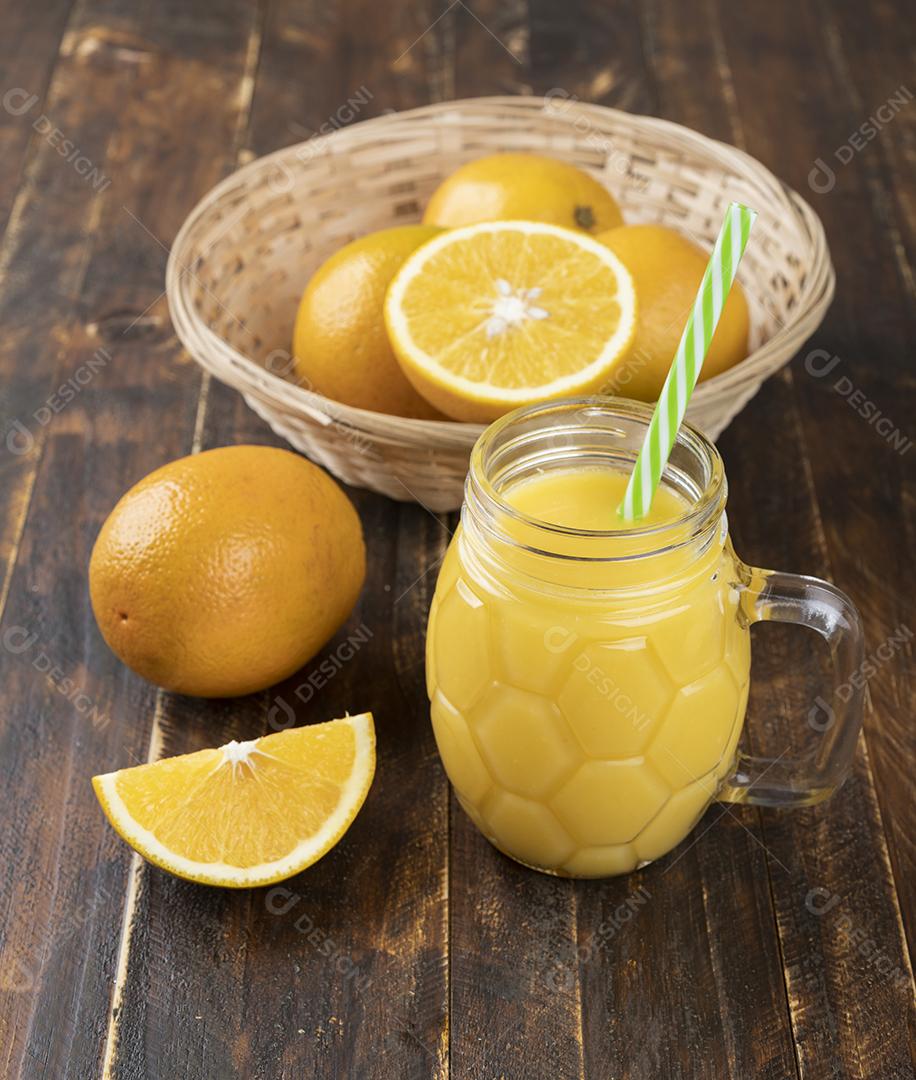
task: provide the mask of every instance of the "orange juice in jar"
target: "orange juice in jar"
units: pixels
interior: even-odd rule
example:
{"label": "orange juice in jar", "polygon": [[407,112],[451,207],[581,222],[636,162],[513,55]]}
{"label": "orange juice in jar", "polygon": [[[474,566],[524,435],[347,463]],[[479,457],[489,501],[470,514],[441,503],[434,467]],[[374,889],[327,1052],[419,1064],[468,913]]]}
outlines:
{"label": "orange juice in jar", "polygon": [[582,399],[519,410],[490,426],[473,451],[461,521],[440,572],[428,629],[427,668],[433,727],[443,763],[464,809],[497,848],[530,867],[567,876],[594,877],[625,873],[664,855],[683,839],[713,799],[797,806],[819,801],[837,788],[848,768],[861,720],[861,699],[854,697],[821,737],[817,755],[803,761],[751,759],[738,753],[750,678],[750,624],[764,618],[812,625],[830,640],[839,668],[853,670],[862,651],[858,617],[849,600],[827,583],[747,568],[734,556],[725,518],[726,481],[715,447],[688,426],[682,428],[650,513],[634,526],[624,523],[616,513],[652,410],[637,403],[611,399]]}

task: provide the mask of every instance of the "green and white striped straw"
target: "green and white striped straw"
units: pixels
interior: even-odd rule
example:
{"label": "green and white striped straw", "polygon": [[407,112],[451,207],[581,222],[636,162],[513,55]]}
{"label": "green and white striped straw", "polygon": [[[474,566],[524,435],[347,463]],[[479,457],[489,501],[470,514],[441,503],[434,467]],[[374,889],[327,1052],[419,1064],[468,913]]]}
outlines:
{"label": "green and white striped straw", "polygon": [[632,521],[643,517],[649,510],[707,353],[757,213],[743,205],[730,203],[671,367],[662,390],[618,512],[625,520]]}

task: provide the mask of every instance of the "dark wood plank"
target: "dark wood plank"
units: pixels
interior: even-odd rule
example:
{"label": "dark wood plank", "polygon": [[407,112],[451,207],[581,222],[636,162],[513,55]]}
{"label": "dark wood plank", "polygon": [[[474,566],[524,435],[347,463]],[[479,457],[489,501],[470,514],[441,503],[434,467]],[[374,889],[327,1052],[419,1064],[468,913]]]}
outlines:
{"label": "dark wood plank", "polygon": [[[914,137],[916,125],[915,89],[912,78],[912,57],[916,33],[911,20],[900,18],[894,4],[882,3],[869,12],[852,3],[823,3],[818,12],[824,23],[824,48],[831,78],[839,93],[837,105],[848,116],[845,149],[830,146],[824,156],[835,170],[837,189],[846,187],[845,163],[855,162],[855,184],[871,205],[872,214],[885,237],[885,245],[903,285],[913,291],[914,250],[916,246],[916,194],[911,178],[916,164]],[[818,191],[813,193],[824,198],[832,192]]]}
{"label": "dark wood plank", "polygon": [[[3,5],[2,15],[3,35],[0,39],[0,85],[3,89],[0,93],[0,158],[5,163],[0,175],[0,230],[5,228],[17,191],[20,187],[31,144],[46,138],[58,125],[56,116],[47,114],[45,96],[73,0],[53,0],[43,5],[40,19],[31,6],[13,3]],[[64,150],[60,136],[54,136],[58,145]]]}
{"label": "dark wood plank", "polygon": [[[12,31],[31,25],[22,48],[13,37],[3,39],[3,61],[10,91],[30,90],[27,99],[16,93],[9,97],[0,125],[6,151],[0,189],[0,215],[5,229],[15,190],[20,189],[20,204],[11,227],[3,233],[0,266],[5,278],[0,305],[4,323],[0,409],[0,429],[4,442],[0,468],[5,507],[0,519],[0,609],[5,599],[45,433],[45,421],[58,401],[48,404],[59,351],[69,344],[73,296],[83,277],[88,246],[86,236],[105,196],[105,186],[81,176],[48,140],[39,136],[29,124],[51,114],[59,128],[66,130],[87,161],[99,163],[105,156],[104,127],[114,123],[113,108],[91,87],[81,105],[66,91],[66,75],[45,95],[45,83],[55,58],[45,55],[62,34],[61,14],[51,9],[40,33],[30,12],[10,16]],[[29,181],[19,188],[22,172],[28,171]],[[14,80],[34,85],[19,87]]]}
{"label": "dark wood plank", "polygon": [[[178,1069],[191,1049],[199,1076],[225,1077],[232,1069],[245,1076],[444,1076],[447,1070],[448,795],[429,726],[423,678],[423,626],[447,530],[420,506],[400,505],[364,492],[352,492],[363,523],[369,554],[369,573],[362,599],[345,627],[311,663],[274,692],[214,709],[206,703],[163,699],[164,753],[172,754],[268,731],[273,724],[314,722],[368,708],[375,712],[378,738],[378,775],[368,801],[345,840],[314,868],[276,889],[229,895],[193,887],[143,867],[119,1027],[130,1036],[121,1062],[126,1076]],[[317,13],[305,35],[302,9],[282,4],[273,9],[265,32],[247,145],[262,152],[318,129],[362,83],[348,83],[352,72],[374,89],[366,111],[378,110],[392,50],[385,21],[368,10]],[[199,431],[201,447],[246,441],[280,443],[234,392],[212,383]],[[347,64],[346,56],[367,54],[371,41],[374,59],[371,71]],[[302,96],[297,75],[310,59],[312,96]],[[172,987],[168,995],[150,996],[147,985]],[[336,674],[325,683],[321,673],[330,664]]]}
{"label": "dark wood plank", "polygon": [[268,5],[263,31],[262,56],[265,62],[260,66],[242,158],[259,156],[285,145],[309,138],[359,87],[342,85],[350,73],[346,64],[332,65],[329,58],[338,54],[340,37],[343,33],[341,4],[307,4],[280,2]]}
{"label": "dark wood plank", "polygon": [[415,4],[395,4],[383,10],[371,0],[346,0],[326,5],[286,0],[269,5],[264,38],[265,63],[259,72],[245,159],[340,128],[354,122],[451,96],[453,62],[447,57],[452,25],[459,12],[443,14],[444,8],[433,0]]}
{"label": "dark wood plank", "polygon": [[[582,1077],[580,987],[575,962],[575,896],[568,883],[529,872],[496,852],[480,834],[453,798],[451,811],[450,932],[450,1071],[455,1078],[549,1076],[566,1079]],[[480,95],[530,92],[531,69],[529,54],[531,28],[525,3],[485,3],[455,7],[443,21],[453,67],[454,94],[462,98]],[[422,61],[431,65],[434,56],[428,51]]]}
{"label": "dark wood plank", "polygon": [[[802,1075],[867,1077],[876,1075],[905,1076],[907,992],[895,978],[885,978],[840,933],[840,910],[821,915],[821,904],[843,902],[842,910],[890,961],[891,968],[904,966],[893,886],[867,753],[862,743],[852,776],[831,800],[813,809],[791,812],[763,811],[761,838],[767,849],[786,988]],[[811,511],[810,489],[776,493],[763,508],[755,496],[778,469],[793,469],[803,448],[796,436],[762,459],[753,444],[735,431],[722,439],[733,486],[731,502],[736,544],[748,560],[773,566],[806,566],[828,577],[831,569],[817,553],[823,539]],[[797,754],[806,715],[822,687],[819,643],[798,640],[801,633],[760,627],[755,633],[753,686],[749,710],[752,748],[775,757],[788,747]],[[764,427],[793,415],[792,388],[784,379],[777,379],[749,407],[747,422]],[[767,527],[766,518],[793,521],[793,528],[780,534]]]}
{"label": "dark wood plank", "polygon": [[[916,591],[916,569],[912,556],[916,526],[913,492],[916,391],[912,362],[916,339],[913,256],[916,240],[916,199],[913,182],[916,113],[910,63],[916,39],[911,20],[900,21],[888,5],[878,5],[868,21],[850,4],[825,12],[824,62],[831,78],[830,104],[835,111],[836,148],[825,138],[821,159],[831,161],[836,177],[832,191],[810,191],[810,200],[835,234],[847,238],[834,254],[839,276],[835,331],[822,345],[841,361],[830,373],[817,379],[799,370],[798,386],[817,421],[811,439],[827,451],[842,430],[843,445],[862,446],[864,454],[819,454],[814,464],[831,562],[863,607],[870,652],[905,630],[916,633],[908,600]],[[913,642],[889,648],[892,657],[869,682],[870,706],[866,716],[866,729],[881,814],[912,956],[916,934],[916,841],[908,825],[912,786],[910,765],[916,750],[911,704],[914,696]],[[888,421],[862,417],[863,399],[871,402]],[[823,371],[822,353],[811,370]],[[859,493],[851,502],[843,496],[847,490]]]}
{"label": "dark wood plank", "polygon": [[[441,529],[421,508],[395,505],[380,497],[353,491],[371,556],[365,593],[347,625],[309,665],[271,693],[223,705],[168,698],[165,707],[165,754],[180,753],[235,737],[252,738],[278,725],[315,722],[370,707],[375,712],[378,740],[377,778],[365,806],[343,842],[307,872],[277,888],[234,893],[192,886],[145,866],[128,968],[121,1026],[131,1040],[122,1063],[125,1076],[144,1075],[157,1064],[162,1070],[177,1068],[191,1049],[198,1062],[194,1076],[222,1078],[230,1068],[251,1077],[303,1076],[434,1076],[445,1075],[446,1038],[447,826],[446,784],[438,766],[424,705],[421,629],[435,572],[417,581],[440,541]],[[235,394],[214,385],[210,394],[203,446],[224,442],[278,442]],[[149,997],[149,985],[172,988],[167,996]],[[337,672],[323,685],[322,664]]]}
{"label": "dark wood plank", "polygon": [[[841,931],[848,918],[884,967],[905,970],[894,886],[871,769],[863,744],[852,780],[829,804],[793,815],[762,814],[786,983],[802,1074],[815,1076],[906,1076],[906,990],[894,975],[884,976]],[[875,611],[885,609],[869,583],[857,583],[831,557],[849,539],[850,516],[862,520],[862,554],[872,549],[879,535],[882,555],[876,562],[886,571],[894,531],[875,531],[874,500],[866,495],[871,513],[850,492],[863,490],[879,459],[845,418],[826,417],[823,401],[808,396],[804,372],[773,379],[721,439],[732,484],[732,521],[740,552],[748,560],[836,577],[861,603],[872,635]],[[710,30],[708,64],[716,66],[729,116],[731,140],[741,142],[787,180],[804,191],[810,166],[811,131],[818,132],[818,142],[836,139],[849,119],[836,116],[836,87],[809,74],[827,66],[817,59],[822,40],[818,18],[787,5],[780,18],[752,28],[724,4]],[[751,729],[777,751],[791,740],[819,688],[813,671],[800,672],[797,635],[774,640],[757,632],[754,694],[751,696]],[[691,34],[687,15],[671,5],[658,12],[654,29],[660,49],[668,49],[668,63],[659,69],[664,99],[673,119],[680,119],[680,102],[693,101],[683,119],[700,127],[695,110],[704,98],[691,74],[698,68],[677,63],[681,39]],[[882,233],[880,221],[865,222],[861,194],[841,209],[829,235],[840,238],[833,253],[843,274]],[[840,301],[811,347],[830,341],[844,315],[876,311],[870,300],[879,268]],[[721,107],[711,102],[708,126],[721,135]],[[856,459],[863,486],[848,487],[850,458]],[[842,906],[819,915],[818,903],[841,897]],[[760,431],[779,431],[761,454]],[[850,234],[851,216],[864,233],[858,243]],[[880,302],[890,316],[896,300],[884,295]],[[857,449],[852,453],[836,454],[837,446]],[[893,505],[884,494],[885,514]]]}
{"label": "dark wood plank", "polygon": [[637,4],[632,2],[611,5],[579,0],[561,6],[545,0],[529,0],[530,49],[531,92],[548,94],[554,89],[574,98],[639,113],[651,112],[655,103],[651,74],[646,65]]}
{"label": "dark wood plank", "polygon": [[[47,112],[112,182],[98,191],[45,142],[37,142],[28,195],[4,239],[5,273],[0,305],[5,330],[0,359],[5,385],[4,426],[19,418],[22,454],[3,452],[5,501],[25,527],[3,614],[2,634],[24,627],[29,646],[11,645],[0,654],[6,696],[0,731],[3,784],[11,810],[3,831],[4,970],[25,971],[12,990],[3,986],[4,1076],[98,1076],[111,1041],[108,1015],[118,972],[120,930],[132,857],[103,820],[89,784],[91,774],[146,758],[156,694],[115,660],[94,628],[84,576],[95,532],[121,492],[147,471],[191,447],[199,375],[177,359],[177,349],[161,317],[164,255],[123,208],[142,214],[154,231],[176,226],[176,198],[189,189],[203,191],[220,176],[220,148],[232,142],[251,23],[244,9],[210,16],[186,9],[181,29],[169,14],[86,4],[74,17],[48,96]],[[72,377],[80,391],[67,403],[56,391]],[[197,57],[186,35],[191,25],[202,31]]]}
{"label": "dark wood plank", "polygon": [[[21,116],[0,110],[0,222],[16,203],[0,245],[0,436],[0,570],[0,782],[7,794],[0,879],[0,1073],[5,1076],[226,1076],[686,1077],[911,1077],[912,976],[902,926],[913,932],[916,848],[907,826],[913,748],[911,644],[904,643],[871,679],[866,731],[850,783],[827,805],[791,815],[714,806],[688,841],[663,861],[625,879],[572,883],[530,873],[493,851],[450,799],[431,736],[423,686],[422,630],[450,520],[354,491],[370,550],[370,581],[349,623],[309,666],[273,692],[218,704],[159,694],[116,662],[94,630],[84,572],[97,527],[123,489],[164,460],[215,444],[279,441],[235,393],[202,377],[172,336],[162,295],[166,248],[196,197],[239,160],[392,108],[481,93],[566,91],[569,95],[669,117],[748,148],[812,200],[826,222],[839,274],[838,302],[810,347],[841,358],[830,376],[815,377],[803,361],[768,383],[721,440],[732,485],[730,516],[739,552],[750,561],[831,576],[861,603],[872,651],[907,622],[914,575],[911,463],[849,405],[855,388],[913,439],[911,264],[915,209],[908,169],[916,107],[907,105],[842,168],[835,151],[907,79],[913,29],[891,5],[779,4],[766,16],[718,4],[546,2],[270,3],[265,20],[247,3],[141,10],[117,0],[88,0],[66,24],[66,1],[9,14],[0,51],[3,88],[21,85],[98,172],[93,185]],[[225,892],[185,884],[134,859],[103,821],[87,782],[91,773],[368,707],[376,713],[380,751],[376,786],[345,841],[310,871],[275,891]],[[757,629],[749,741],[755,749],[790,746],[819,685],[823,658],[794,632]],[[60,385],[91,366],[92,380],[58,412]],[[829,191],[807,183],[817,158],[837,164]],[[339,670],[319,687],[322,661]],[[54,43],[64,40],[52,79]]]}
{"label": "dark wood plank", "polygon": [[549,1076],[562,1080],[576,1080],[583,1076],[582,1007],[575,934],[575,891],[570,882],[529,871],[499,853],[486,841],[453,798],[450,893],[451,1044],[450,1075],[457,1078]]}
{"label": "dark wood plank", "polygon": [[580,891],[579,922],[587,1076],[601,1076],[604,1063],[610,1063],[615,1076],[638,1078],[766,1078],[784,1080],[795,1073],[764,853],[752,815],[714,804],[680,847],[659,862],[627,877],[591,884]]}
{"label": "dark wood plank", "polygon": [[[614,1062],[620,1076],[789,1076],[795,1069],[768,879],[768,869],[753,811],[713,806],[684,844],[667,858],[630,878],[591,886],[578,903],[579,940],[591,943],[582,974],[587,1075],[600,1075],[604,1061]],[[657,15],[647,4],[627,29],[612,22],[617,48],[606,47],[605,103],[680,119],[666,94],[665,43],[658,41]],[[685,96],[696,108],[690,122],[702,129],[725,117],[726,109],[718,86],[702,96],[702,107],[696,107],[698,93]],[[695,61],[708,65],[711,60],[706,20],[695,20],[696,34],[687,33],[676,62],[692,50],[707,51]],[[620,66],[638,56],[637,77],[619,82]],[[646,904],[633,908],[633,917],[619,922],[611,915],[642,898]],[[588,68],[580,77],[581,97],[588,99]]]}

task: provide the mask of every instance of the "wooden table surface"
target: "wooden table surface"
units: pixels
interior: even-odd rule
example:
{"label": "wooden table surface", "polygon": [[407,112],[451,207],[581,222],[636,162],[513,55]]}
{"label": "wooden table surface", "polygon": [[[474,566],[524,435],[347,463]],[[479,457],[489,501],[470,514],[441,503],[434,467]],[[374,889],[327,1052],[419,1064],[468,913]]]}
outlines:
{"label": "wooden table surface", "polygon": [[[481,0],[223,3],[42,0],[28,5],[4,2],[0,43],[0,611],[0,918],[0,1075],[5,1078],[525,1078],[911,1078],[912,938],[916,925],[912,801],[914,532],[914,339],[912,258],[916,231],[914,21],[905,3],[773,0],[766,4]],[[85,568],[98,527],[121,493],[151,469],[193,450],[241,442],[279,443],[236,393],[205,378],[175,340],[163,292],[167,249],[195,200],[240,163],[351,117],[340,106],[360,92],[358,120],[437,99],[550,90],[676,121],[748,150],[809,199],[824,221],[837,271],[837,298],[822,327],[790,367],[770,380],[719,440],[731,481],[730,520],[738,551],[747,562],[830,577],[859,603],[869,640],[868,703],[853,774],[832,802],[793,813],[714,807],[675,853],[632,877],[576,883],[530,873],[496,853],[456,807],[437,759],[423,688],[424,620],[452,519],[353,490],[371,554],[367,588],[345,631],[285,689],[301,723],[371,707],[378,717],[379,771],[366,805],[343,843],[281,892],[198,888],[139,862],[106,824],[88,782],[92,774],[265,732],[270,693],[218,704],[163,694],[119,664],[101,640],[89,606]],[[819,691],[820,647],[800,631],[756,628],[750,725],[759,746],[789,739]],[[372,635],[308,701],[290,693],[361,627]]]}

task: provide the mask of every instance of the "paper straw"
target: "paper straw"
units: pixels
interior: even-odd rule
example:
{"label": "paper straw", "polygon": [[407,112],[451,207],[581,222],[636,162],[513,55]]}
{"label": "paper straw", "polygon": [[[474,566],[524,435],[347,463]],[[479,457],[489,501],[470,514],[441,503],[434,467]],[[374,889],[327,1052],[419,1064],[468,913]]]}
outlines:
{"label": "paper straw", "polygon": [[757,212],[737,203],[730,203],[676,353],[660,395],[618,512],[625,520],[632,521],[643,517],[649,510],[707,353],[728,294],[736,275],[738,265],[745,249],[751,228],[757,216]]}

